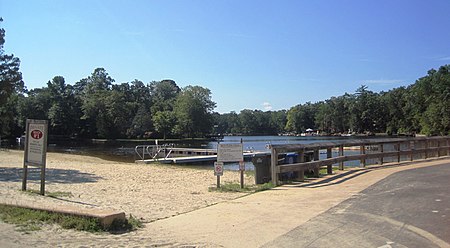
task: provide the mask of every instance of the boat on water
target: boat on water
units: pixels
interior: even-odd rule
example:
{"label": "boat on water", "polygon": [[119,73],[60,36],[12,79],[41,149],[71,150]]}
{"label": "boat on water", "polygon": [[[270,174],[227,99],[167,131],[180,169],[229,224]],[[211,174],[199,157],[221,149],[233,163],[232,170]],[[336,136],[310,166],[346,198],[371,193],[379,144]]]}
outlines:
{"label": "boat on water", "polygon": [[319,132],[318,130],[316,131],[312,130],[314,129],[308,128],[305,132],[300,134],[300,136],[305,137],[315,136],[319,136]]}

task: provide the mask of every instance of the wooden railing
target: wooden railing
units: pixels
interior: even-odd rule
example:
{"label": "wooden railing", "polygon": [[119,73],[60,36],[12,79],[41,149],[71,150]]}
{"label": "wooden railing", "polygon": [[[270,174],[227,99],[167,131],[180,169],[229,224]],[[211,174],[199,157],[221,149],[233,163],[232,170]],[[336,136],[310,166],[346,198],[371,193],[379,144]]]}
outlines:
{"label": "wooden railing", "polygon": [[[413,161],[419,159],[425,159],[433,157],[450,156],[450,136],[442,136],[440,137],[393,138],[356,139],[352,139],[344,141],[328,142],[309,144],[283,145],[271,145],[271,175],[272,181],[275,185],[279,185],[280,178],[279,177],[282,173],[297,172],[298,176],[298,180],[303,180],[305,171],[309,170],[313,171],[315,176],[319,177],[319,169],[326,166],[328,175],[332,173],[332,166],[337,165],[341,171],[344,169],[344,163],[348,161],[359,161],[359,167],[365,167],[370,162],[378,164],[383,164],[387,162],[392,162],[399,163],[402,161]],[[298,159],[297,163],[287,164],[280,164],[279,154],[296,153]],[[305,161],[305,154],[313,153],[313,157],[312,161]],[[320,154],[326,154],[326,158],[320,159]],[[333,153],[337,153],[337,156],[333,157]]]}

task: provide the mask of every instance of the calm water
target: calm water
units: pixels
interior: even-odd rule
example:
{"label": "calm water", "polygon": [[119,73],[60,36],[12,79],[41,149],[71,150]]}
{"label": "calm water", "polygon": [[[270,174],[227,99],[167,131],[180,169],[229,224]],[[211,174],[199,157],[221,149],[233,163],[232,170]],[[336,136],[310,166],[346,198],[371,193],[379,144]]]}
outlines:
{"label": "calm water", "polygon": [[[135,158],[135,153],[134,149],[136,145],[142,145],[142,142],[138,143],[128,142],[117,142],[88,144],[88,145],[75,142],[67,144],[49,144],[48,150],[51,152],[58,152],[97,156],[105,159],[126,162],[134,162]],[[270,144],[306,144],[330,141],[347,140],[352,138],[350,137],[322,137],[318,136],[308,137],[280,136],[226,136],[219,142],[224,143],[240,143],[242,138],[244,150],[263,151],[270,151],[267,146]],[[183,142],[175,145],[179,147],[202,148],[217,149],[218,142],[201,142],[195,141],[197,142]],[[238,170],[239,167],[237,163],[225,164],[225,169],[232,170]],[[250,162],[246,162],[246,170],[254,170],[254,165]],[[321,154],[321,158],[325,158],[326,154]],[[165,142],[159,141],[160,146]],[[155,145],[153,144],[145,144],[148,145]]]}
{"label": "calm water", "polygon": [[[239,143],[242,138],[244,149],[245,150],[266,151],[270,150],[266,147],[270,144],[276,145],[291,144],[308,144],[321,142],[343,140],[348,140],[348,137],[333,137],[313,136],[307,137],[285,136],[225,136],[221,143]],[[210,148],[217,149],[217,142],[209,142],[207,146]]]}
{"label": "calm water", "polygon": [[[265,151],[270,152],[268,145],[301,144],[307,144],[323,142],[332,141],[347,140],[352,138],[350,137],[334,137],[312,136],[307,137],[285,136],[225,136],[221,143],[240,143],[242,138],[244,150]],[[233,163],[224,165],[225,169],[232,170],[238,170],[240,166],[236,163]],[[254,165],[250,162],[246,162],[246,170],[254,170]],[[217,142],[210,142],[206,147],[216,149],[217,147]],[[326,157],[326,154],[320,154],[320,158],[322,159]],[[347,165],[353,165],[352,163]]]}

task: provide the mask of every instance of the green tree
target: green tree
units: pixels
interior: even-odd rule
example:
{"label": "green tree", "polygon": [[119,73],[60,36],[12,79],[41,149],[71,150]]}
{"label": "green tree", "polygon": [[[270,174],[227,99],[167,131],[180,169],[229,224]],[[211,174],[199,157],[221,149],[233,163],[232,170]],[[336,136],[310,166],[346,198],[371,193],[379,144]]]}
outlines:
{"label": "green tree", "polygon": [[283,110],[278,110],[280,111],[271,111],[269,112],[270,118],[269,123],[270,129],[272,134],[279,134],[284,132],[287,120],[287,111]]}
{"label": "green tree", "polygon": [[47,83],[47,90],[50,103],[50,107],[48,110],[48,118],[50,121],[50,130],[52,134],[65,135],[71,136],[77,134],[81,128],[80,119],[82,115],[81,104],[75,96],[73,87],[65,83],[64,77],[60,76],[55,76],[52,80]]}
{"label": "green tree", "polygon": [[216,130],[215,130],[217,134],[238,134],[242,132],[241,129],[241,124],[239,119],[239,115],[235,112],[233,111],[229,113],[221,114],[216,113],[212,116],[214,116],[214,125],[217,125]]}
{"label": "green tree", "polygon": [[118,89],[122,89],[126,97],[125,101],[128,106],[131,115],[133,115],[130,119],[132,120],[130,125],[127,130],[126,135],[128,137],[137,137],[139,138],[146,137],[153,131],[153,127],[152,118],[150,110],[152,102],[150,87],[145,85],[142,81],[135,80],[130,83],[117,87],[112,87]]}
{"label": "green tree", "polygon": [[318,105],[318,110],[315,117],[317,127],[324,132],[329,134],[334,133],[336,129],[333,122],[334,112],[332,108],[332,104],[333,104],[330,99],[325,102],[319,102]]}
{"label": "green tree", "polygon": [[379,98],[378,94],[368,90],[367,86],[363,85],[357,89],[355,95],[355,99],[350,109],[352,116],[351,121],[352,129],[356,130],[359,133],[368,132],[372,133],[385,130],[384,120],[385,116],[383,102]]}
{"label": "green tree", "polygon": [[287,117],[286,130],[291,131],[298,133],[303,133],[306,129],[311,128],[315,129],[315,117],[317,110],[317,105],[308,102],[302,106],[301,104],[291,108],[287,113]]}
{"label": "green tree", "polygon": [[239,122],[241,127],[240,127],[242,134],[247,135],[255,135],[259,133],[258,128],[258,123],[255,112],[256,111],[245,109],[240,112],[239,117]]}
{"label": "green tree", "polygon": [[159,111],[153,116],[152,120],[156,131],[163,134],[163,139],[166,140],[166,138],[167,134],[171,134],[176,122],[174,114],[172,111]]}
{"label": "green tree", "polygon": [[[18,134],[14,131],[17,124],[17,119],[15,113],[17,111],[16,107],[19,96],[25,92],[25,88],[22,79],[22,75],[20,71],[20,59],[11,54],[11,55],[6,54],[4,50],[5,38],[5,30],[0,27],[0,136],[12,136]],[[0,24],[4,21],[0,16]]]}
{"label": "green tree", "polygon": [[84,122],[84,127],[82,131],[83,136],[94,137],[98,136],[104,138],[108,137],[113,131],[113,124],[107,109],[106,101],[111,90],[112,84],[114,81],[103,68],[98,68],[87,78],[83,79],[76,83],[75,88],[79,95],[82,105],[83,116],[81,118]]}
{"label": "green tree", "polygon": [[126,83],[118,85],[113,85],[112,90],[108,92],[105,101],[105,108],[107,112],[107,118],[109,121],[107,132],[103,134],[104,137],[113,138],[125,138],[131,126],[137,111],[136,110],[138,103],[131,99],[131,93],[129,85]]}
{"label": "green tree", "polygon": [[157,82],[151,82],[149,86],[151,95],[152,103],[151,112],[154,114],[160,111],[172,111],[177,97],[181,90],[173,80],[164,80]]}
{"label": "green tree", "polygon": [[412,88],[414,115],[416,121],[419,122],[421,128],[421,132],[428,135],[446,135],[450,133],[450,71],[450,65],[440,66],[438,71],[434,70],[430,70],[426,76],[416,81]]}
{"label": "green tree", "polygon": [[177,123],[175,127],[176,133],[186,137],[200,137],[204,136],[212,131],[213,126],[212,112],[217,104],[211,100],[211,92],[209,89],[198,86],[187,86],[178,94],[174,106],[174,110],[177,121]]}

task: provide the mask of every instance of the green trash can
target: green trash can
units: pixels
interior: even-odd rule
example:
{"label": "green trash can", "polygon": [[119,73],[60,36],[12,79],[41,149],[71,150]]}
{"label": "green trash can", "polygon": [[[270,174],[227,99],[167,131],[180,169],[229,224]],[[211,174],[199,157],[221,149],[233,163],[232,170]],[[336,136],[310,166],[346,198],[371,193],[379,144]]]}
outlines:
{"label": "green trash can", "polygon": [[263,184],[271,181],[271,155],[256,155],[252,157],[252,162],[254,166],[255,170],[255,183],[258,184]]}

